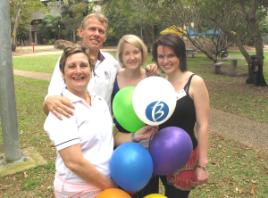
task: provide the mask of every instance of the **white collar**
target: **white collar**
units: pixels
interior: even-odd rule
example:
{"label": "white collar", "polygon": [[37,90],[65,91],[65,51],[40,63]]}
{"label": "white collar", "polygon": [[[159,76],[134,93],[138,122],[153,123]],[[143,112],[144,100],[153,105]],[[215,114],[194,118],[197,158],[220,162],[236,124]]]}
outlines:
{"label": "white collar", "polygon": [[[71,92],[66,88],[65,88],[62,93],[61,95],[66,97],[71,100],[72,104],[73,103],[81,102],[88,105],[83,98],[80,97],[76,95]],[[91,100],[95,97],[93,96],[92,96],[89,94],[91,96]]]}

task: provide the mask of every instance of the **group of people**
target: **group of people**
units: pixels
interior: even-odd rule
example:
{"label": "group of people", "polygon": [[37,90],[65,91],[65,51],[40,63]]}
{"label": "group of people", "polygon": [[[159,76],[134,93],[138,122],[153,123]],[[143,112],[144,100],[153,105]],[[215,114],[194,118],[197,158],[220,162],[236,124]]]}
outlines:
{"label": "group of people", "polygon": [[[103,190],[116,186],[109,176],[109,161],[115,146],[131,141],[136,142],[146,141],[160,129],[169,126],[175,126],[183,128],[188,133],[192,140],[194,150],[187,164],[181,169],[171,175],[163,176],[153,176],[147,185],[140,192],[136,192],[132,197],[141,198],[150,193],[158,193],[159,179],[164,184],[166,196],[170,198],[186,197],[195,186],[208,182],[208,173],[206,168],[208,161],[208,128],[209,98],[207,89],[203,79],[199,76],[187,70],[186,51],[184,42],[181,38],[173,34],[162,35],[153,43],[152,55],[156,65],[152,64],[144,67],[147,56],[147,47],[139,37],[131,34],[123,36],[120,40],[117,47],[117,55],[118,61],[110,54],[100,51],[105,41],[108,27],[108,19],[100,13],[93,13],[86,16],[81,23],[78,34],[81,38],[81,44],[68,47],[64,50],[62,55],[54,70],[43,106],[44,112],[48,115],[44,125],[45,130],[54,144],[57,151],[56,164],[56,172],[54,182],[54,193],[56,197],[94,197]],[[123,128],[111,115],[111,106],[113,98],[120,89],[129,86],[134,86],[150,75],[156,73],[157,67],[161,70],[165,77],[174,87],[177,93],[177,101],[175,111],[169,120],[157,127],[145,126],[135,133],[131,133]]]}

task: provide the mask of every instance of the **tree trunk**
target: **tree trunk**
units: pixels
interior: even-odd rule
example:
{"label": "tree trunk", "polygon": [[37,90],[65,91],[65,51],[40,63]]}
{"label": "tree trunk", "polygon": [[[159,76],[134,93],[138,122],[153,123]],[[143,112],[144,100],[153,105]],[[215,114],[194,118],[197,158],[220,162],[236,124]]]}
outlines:
{"label": "tree trunk", "polygon": [[15,51],[16,50],[17,40],[17,31],[19,24],[21,13],[21,6],[19,3],[18,8],[15,19],[13,28],[12,33],[12,51]]}
{"label": "tree trunk", "polygon": [[263,71],[263,66],[264,60],[263,62],[264,57],[263,46],[263,42],[261,34],[258,25],[256,13],[257,13],[258,6],[258,2],[257,0],[253,0],[251,6],[250,4],[250,9],[247,13],[246,11],[244,1],[240,1],[240,4],[243,11],[249,28],[248,28],[250,33],[251,33],[253,39],[256,52],[256,56],[251,56],[251,60],[249,66],[248,78],[246,82],[248,83],[252,83],[258,86],[267,86],[267,85],[264,78]]}

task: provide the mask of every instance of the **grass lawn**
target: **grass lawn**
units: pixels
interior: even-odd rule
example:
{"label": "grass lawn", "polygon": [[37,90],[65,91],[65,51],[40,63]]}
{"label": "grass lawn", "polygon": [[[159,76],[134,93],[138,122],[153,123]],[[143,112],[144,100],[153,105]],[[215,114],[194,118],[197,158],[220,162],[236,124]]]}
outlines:
{"label": "grass lawn", "polygon": [[58,54],[55,54],[51,55],[45,55],[27,56],[14,56],[13,59],[13,63],[14,69],[22,70],[39,72],[43,72],[52,73],[53,70],[57,61],[58,60],[60,55]]}
{"label": "grass lawn", "polygon": [[[43,123],[46,117],[42,112],[42,102],[47,90],[48,82],[40,80],[34,80],[15,76],[15,82],[20,139],[21,149],[32,146],[48,161],[47,165],[12,175],[0,178],[0,197],[8,198],[19,197],[39,197],[43,198],[52,197],[52,185],[54,174],[54,165],[55,151],[46,134],[43,130]],[[214,198],[253,197],[260,198],[268,197],[268,183],[267,176],[268,164],[267,155],[263,155],[262,151],[258,151],[241,144],[235,141],[219,136],[214,133],[210,133],[209,139],[210,143],[209,154],[210,162],[208,167],[210,175],[209,183],[194,190],[191,194],[190,198]],[[208,60],[200,55],[194,58],[189,58],[189,69],[205,78],[210,94],[212,107],[263,122],[268,124],[268,88],[260,88],[245,84],[245,76],[233,77],[213,74],[212,69]],[[54,55],[49,55],[44,59],[34,58],[37,66],[38,62],[46,64],[36,71],[51,72],[57,59]],[[16,65],[16,69],[32,70],[35,66],[28,64],[27,69],[21,64],[20,66]],[[239,65],[239,73],[243,74],[246,70],[243,65]],[[29,63],[33,59],[25,56],[24,63]],[[268,74],[268,63],[266,58],[266,74]],[[20,62],[22,57],[14,57],[14,64],[16,58]],[[267,83],[268,81],[268,76],[266,75]]]}
{"label": "grass lawn", "polygon": [[[188,59],[189,69],[194,72],[201,75],[205,80],[207,84],[209,91],[211,102],[212,109],[213,108],[219,109],[223,111],[228,112],[261,122],[268,123],[268,87],[257,87],[253,85],[246,84],[247,72],[247,68],[244,62],[239,59],[238,64],[237,71],[239,76],[233,77],[226,75],[216,75],[213,73],[213,69],[209,60],[200,54],[198,57]],[[268,82],[268,53],[266,53],[265,71],[266,76],[265,76],[267,84]],[[228,71],[228,66],[226,66],[226,71]]]}

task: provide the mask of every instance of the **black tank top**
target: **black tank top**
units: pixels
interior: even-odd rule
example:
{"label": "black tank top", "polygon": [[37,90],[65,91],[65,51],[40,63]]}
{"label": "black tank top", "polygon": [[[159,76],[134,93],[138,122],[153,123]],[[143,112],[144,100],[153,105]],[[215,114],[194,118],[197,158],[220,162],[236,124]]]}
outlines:
{"label": "black tank top", "polygon": [[189,96],[189,89],[192,78],[195,74],[192,74],[189,78],[185,86],[182,90],[178,92],[178,96],[174,113],[172,115],[166,122],[160,125],[160,129],[165,127],[174,126],[179,127],[185,130],[190,136],[193,144],[194,149],[197,145],[197,140],[194,133],[194,128],[196,121],[196,116],[194,103],[193,99]]}

